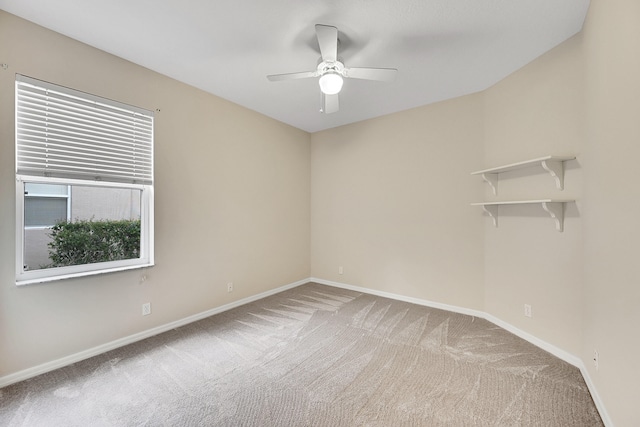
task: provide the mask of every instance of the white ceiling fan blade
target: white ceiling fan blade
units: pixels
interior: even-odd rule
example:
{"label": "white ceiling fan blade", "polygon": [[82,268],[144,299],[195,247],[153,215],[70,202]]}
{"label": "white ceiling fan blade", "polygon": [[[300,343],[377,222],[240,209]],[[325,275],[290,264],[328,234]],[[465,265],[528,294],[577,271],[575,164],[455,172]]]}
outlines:
{"label": "white ceiling fan blade", "polygon": [[322,92],[322,108],[321,112],[325,114],[329,114],[337,112],[339,109],[339,98],[338,94],[332,95],[327,95]]}
{"label": "white ceiling fan blade", "polygon": [[336,27],[319,24],[315,25],[316,33],[323,61],[328,62],[333,62],[337,61],[338,31]]}
{"label": "white ceiling fan blade", "polygon": [[398,69],[386,68],[345,68],[345,76],[349,78],[383,81],[390,81],[394,80],[397,74]]}
{"label": "white ceiling fan blade", "polygon": [[284,74],[268,75],[267,78],[270,81],[277,81],[290,80],[308,78],[317,77],[317,71],[309,71],[307,72],[288,73]]}

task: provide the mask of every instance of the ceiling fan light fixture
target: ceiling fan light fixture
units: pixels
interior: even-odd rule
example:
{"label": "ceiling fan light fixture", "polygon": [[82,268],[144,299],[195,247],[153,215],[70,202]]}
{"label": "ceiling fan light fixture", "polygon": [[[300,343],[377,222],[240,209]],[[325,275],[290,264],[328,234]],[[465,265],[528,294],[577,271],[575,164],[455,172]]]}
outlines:
{"label": "ceiling fan light fixture", "polygon": [[333,72],[328,72],[320,77],[319,81],[319,85],[322,92],[327,95],[334,95],[339,93],[342,88],[343,84],[343,79],[341,75],[337,73]]}

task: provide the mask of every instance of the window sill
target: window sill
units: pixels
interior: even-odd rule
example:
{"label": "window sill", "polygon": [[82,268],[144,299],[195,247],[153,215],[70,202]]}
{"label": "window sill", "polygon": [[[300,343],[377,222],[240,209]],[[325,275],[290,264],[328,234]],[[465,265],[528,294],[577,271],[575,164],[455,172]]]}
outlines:
{"label": "window sill", "polygon": [[37,278],[33,278],[21,280],[16,280],[16,286],[20,286],[33,284],[44,283],[74,278],[97,275],[123,271],[153,267],[155,263],[147,263],[145,264],[139,264],[127,266],[122,266],[89,271],[78,272]]}

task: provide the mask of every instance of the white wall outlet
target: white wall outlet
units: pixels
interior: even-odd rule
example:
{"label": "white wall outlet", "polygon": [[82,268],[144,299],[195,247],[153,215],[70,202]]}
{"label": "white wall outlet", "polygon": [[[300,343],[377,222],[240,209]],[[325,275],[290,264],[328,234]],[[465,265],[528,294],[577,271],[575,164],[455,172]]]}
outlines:
{"label": "white wall outlet", "polygon": [[230,281],[227,285],[227,292],[232,292],[233,290],[233,283],[231,282]]}
{"label": "white wall outlet", "polygon": [[143,316],[150,315],[151,313],[151,303],[144,303],[142,306],[142,314]]}
{"label": "white wall outlet", "polygon": [[338,269],[338,274],[342,275],[343,273],[343,266],[339,266]]}
{"label": "white wall outlet", "polygon": [[531,318],[532,316],[532,306],[529,304],[524,304],[524,315],[527,317]]}
{"label": "white wall outlet", "polygon": [[599,369],[599,354],[597,350],[594,350],[594,355],[593,360],[596,371],[597,370]]}

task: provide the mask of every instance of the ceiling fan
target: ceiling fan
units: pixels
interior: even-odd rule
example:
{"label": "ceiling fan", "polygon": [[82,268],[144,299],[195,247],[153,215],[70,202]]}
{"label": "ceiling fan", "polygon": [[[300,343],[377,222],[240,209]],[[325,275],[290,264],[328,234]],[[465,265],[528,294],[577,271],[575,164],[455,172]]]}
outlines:
{"label": "ceiling fan", "polygon": [[321,54],[320,62],[315,70],[311,71],[271,75],[266,77],[271,81],[279,81],[319,77],[319,84],[322,95],[322,107],[320,111],[326,114],[337,112],[339,108],[339,101],[338,94],[342,88],[344,78],[350,78],[381,81],[392,81],[397,73],[397,69],[387,68],[347,68],[338,58],[337,52],[338,48],[338,31],[336,27],[318,24],[314,26]]}

